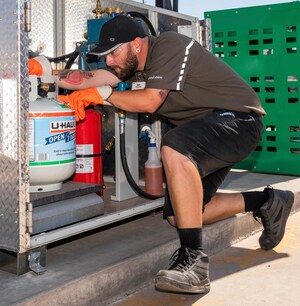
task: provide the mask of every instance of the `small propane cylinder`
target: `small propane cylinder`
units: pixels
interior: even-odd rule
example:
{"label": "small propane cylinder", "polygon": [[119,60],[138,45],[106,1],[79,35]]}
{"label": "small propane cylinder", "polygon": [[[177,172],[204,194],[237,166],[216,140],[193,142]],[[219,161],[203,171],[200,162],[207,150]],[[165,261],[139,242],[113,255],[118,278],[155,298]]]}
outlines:
{"label": "small propane cylinder", "polygon": [[145,164],[145,189],[147,193],[154,195],[162,195],[163,193],[163,183],[162,164],[158,156],[157,147],[155,142],[155,138],[150,137],[150,142],[148,150],[148,159]]}
{"label": "small propane cylinder", "polygon": [[76,141],[75,143],[76,127],[75,112],[54,99],[46,98],[39,98],[29,103],[29,159],[30,187],[30,192],[42,192],[58,190],[62,188],[62,182],[70,177],[74,173],[76,165]]}

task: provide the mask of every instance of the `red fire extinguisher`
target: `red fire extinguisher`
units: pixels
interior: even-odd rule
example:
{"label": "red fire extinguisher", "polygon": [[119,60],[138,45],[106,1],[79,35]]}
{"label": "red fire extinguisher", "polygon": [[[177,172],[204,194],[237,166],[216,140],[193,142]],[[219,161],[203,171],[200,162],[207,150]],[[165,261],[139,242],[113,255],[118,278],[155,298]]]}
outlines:
{"label": "red fire extinguisher", "polygon": [[84,120],[77,123],[76,128],[76,171],[71,181],[88,183],[93,184],[97,184],[101,185],[101,191],[98,195],[103,195],[103,175],[102,152],[102,116],[100,112],[96,110],[92,109],[86,109],[86,116]]}

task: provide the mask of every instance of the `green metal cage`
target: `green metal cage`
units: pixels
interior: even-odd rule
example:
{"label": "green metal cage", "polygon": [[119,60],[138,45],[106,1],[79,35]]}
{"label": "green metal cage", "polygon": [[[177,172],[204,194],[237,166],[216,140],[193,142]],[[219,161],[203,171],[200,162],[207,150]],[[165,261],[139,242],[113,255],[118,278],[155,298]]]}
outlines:
{"label": "green metal cage", "polygon": [[212,38],[212,52],[227,63],[245,79],[258,95],[267,114],[263,119],[264,129],[261,140],[253,153],[245,160],[236,166],[236,168],[262,172],[296,175],[300,174],[300,115],[299,92],[300,64],[300,1],[287,3],[208,12],[205,13],[205,18],[211,20]]}

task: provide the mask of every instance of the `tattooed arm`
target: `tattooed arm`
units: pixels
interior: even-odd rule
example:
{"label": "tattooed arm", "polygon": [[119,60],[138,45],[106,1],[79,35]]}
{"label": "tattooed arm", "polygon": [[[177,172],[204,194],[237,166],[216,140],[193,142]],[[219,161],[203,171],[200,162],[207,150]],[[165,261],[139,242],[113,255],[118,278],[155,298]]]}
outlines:
{"label": "tattooed arm", "polygon": [[[163,103],[169,92],[168,90],[149,88],[141,90],[125,91],[113,91],[112,95],[109,97],[108,101],[115,106],[124,110],[134,112],[145,112],[154,113],[160,106]],[[115,87],[120,81],[114,74],[104,69],[100,69],[93,71],[69,70],[56,71],[54,74],[59,76],[59,87],[72,90],[76,90],[102,86],[108,84]]]}
{"label": "tattooed arm", "polygon": [[108,84],[112,86],[116,86],[120,81],[115,75],[108,71],[104,69],[100,69],[92,71],[72,70],[59,70],[52,72],[59,77],[58,85],[62,88],[72,90],[84,89],[86,88],[103,86]]}
{"label": "tattooed arm", "polygon": [[166,98],[170,90],[157,89],[151,88],[147,88],[142,90],[122,91],[113,91],[112,95],[108,98],[108,102],[109,102],[118,108],[122,109],[126,111],[135,112],[141,112],[154,113],[162,104]]}

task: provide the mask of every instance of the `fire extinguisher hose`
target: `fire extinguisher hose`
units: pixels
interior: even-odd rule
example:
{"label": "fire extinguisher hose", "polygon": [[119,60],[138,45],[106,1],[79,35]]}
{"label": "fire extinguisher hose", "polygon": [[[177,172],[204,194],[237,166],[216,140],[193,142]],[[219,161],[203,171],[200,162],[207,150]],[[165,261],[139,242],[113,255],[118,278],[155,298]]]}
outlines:
{"label": "fire extinguisher hose", "polygon": [[125,149],[125,133],[120,133],[120,150],[121,162],[127,179],[129,184],[138,195],[144,198],[153,199],[151,200],[158,199],[164,196],[165,195],[153,195],[146,192],[137,185],[132,176],[128,167],[128,166]]}

